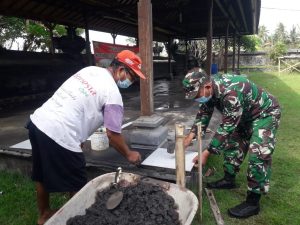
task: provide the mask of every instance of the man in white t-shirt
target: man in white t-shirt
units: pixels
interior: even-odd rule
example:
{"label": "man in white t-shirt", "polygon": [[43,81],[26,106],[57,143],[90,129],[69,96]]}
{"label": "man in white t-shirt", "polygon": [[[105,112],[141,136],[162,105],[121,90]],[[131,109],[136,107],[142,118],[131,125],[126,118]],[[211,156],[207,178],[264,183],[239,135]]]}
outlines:
{"label": "man in white t-shirt", "polygon": [[123,117],[123,103],[119,88],[126,88],[139,78],[146,79],[141,70],[141,60],[137,55],[127,49],[119,53],[107,69],[92,66],[84,68],[66,80],[48,101],[47,101],[30,116],[30,121],[27,127],[29,131],[29,137],[32,147],[33,166],[32,171],[32,180],[36,182],[37,200],[39,212],[38,224],[42,224],[53,215],[54,211],[50,209],[49,198],[49,193],[56,192],[69,192],[71,196],[79,190],[86,184],[87,180],[85,168],[85,160],[82,152],[81,145],[98,128],[103,125],[106,129],[110,144],[131,163],[136,164],[140,163],[141,157],[137,151],[130,150],[125,141],[121,133],[121,129]]}

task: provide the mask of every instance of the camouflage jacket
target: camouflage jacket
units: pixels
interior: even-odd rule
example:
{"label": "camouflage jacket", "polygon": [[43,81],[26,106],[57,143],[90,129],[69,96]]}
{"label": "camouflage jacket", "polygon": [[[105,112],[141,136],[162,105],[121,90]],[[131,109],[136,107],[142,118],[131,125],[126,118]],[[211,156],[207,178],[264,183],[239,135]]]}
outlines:
{"label": "camouflage jacket", "polygon": [[226,144],[229,137],[237,127],[242,125],[247,127],[251,126],[252,122],[257,119],[278,114],[280,114],[280,108],[276,99],[270,94],[243,76],[225,74],[223,75],[215,75],[212,79],[213,90],[214,92],[212,97],[207,103],[199,105],[199,109],[193,126],[190,132],[197,133],[197,123],[201,121],[203,130],[204,132],[208,125],[215,106],[222,114],[222,120],[208,148],[211,153],[218,154],[225,149]]}

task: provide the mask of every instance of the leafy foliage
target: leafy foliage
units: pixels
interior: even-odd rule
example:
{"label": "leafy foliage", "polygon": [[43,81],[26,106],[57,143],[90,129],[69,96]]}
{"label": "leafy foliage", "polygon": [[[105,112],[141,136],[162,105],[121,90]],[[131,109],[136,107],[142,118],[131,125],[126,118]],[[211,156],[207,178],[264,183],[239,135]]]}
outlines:
{"label": "leafy foliage", "polygon": [[288,37],[287,33],[285,29],[285,26],[281,23],[279,23],[277,27],[273,36],[274,43],[281,42],[282,42],[286,44],[288,41]]}
{"label": "leafy foliage", "polygon": [[261,45],[262,44],[261,40],[258,36],[254,35],[245,35],[240,38],[240,42],[241,48],[242,46],[245,51],[253,52],[256,51],[257,47]]}
{"label": "leafy foliage", "polygon": [[[0,46],[4,47],[8,49],[12,49],[13,45],[16,43],[18,50],[29,51],[42,51],[46,52],[50,50],[51,46],[51,35],[59,37],[67,34],[65,27],[63,25],[59,25],[48,23],[43,23],[36,21],[12,17],[0,16]],[[77,29],[77,34],[83,33],[83,29]]]}
{"label": "leafy foliage", "polygon": [[285,55],[287,52],[287,46],[282,42],[277,42],[274,46],[270,51],[269,54],[271,60],[272,58],[273,62],[278,63],[278,57]]}

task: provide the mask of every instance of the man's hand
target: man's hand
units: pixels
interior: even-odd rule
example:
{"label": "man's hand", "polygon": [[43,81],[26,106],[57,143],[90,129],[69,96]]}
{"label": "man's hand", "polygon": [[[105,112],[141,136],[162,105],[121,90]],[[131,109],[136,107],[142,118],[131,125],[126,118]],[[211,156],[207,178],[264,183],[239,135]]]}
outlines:
{"label": "man's hand", "polygon": [[189,133],[184,139],[184,148],[187,148],[191,143],[195,135],[194,133]]}
{"label": "man's hand", "polygon": [[[210,153],[207,149],[203,151],[202,154],[202,166],[205,166],[208,158],[210,154]],[[198,156],[197,156],[193,159],[193,163],[195,163],[195,167],[198,167]]]}
{"label": "man's hand", "polygon": [[130,151],[127,156],[128,157],[126,157],[129,162],[133,164],[137,165],[141,163],[141,156],[139,152],[135,151]]}

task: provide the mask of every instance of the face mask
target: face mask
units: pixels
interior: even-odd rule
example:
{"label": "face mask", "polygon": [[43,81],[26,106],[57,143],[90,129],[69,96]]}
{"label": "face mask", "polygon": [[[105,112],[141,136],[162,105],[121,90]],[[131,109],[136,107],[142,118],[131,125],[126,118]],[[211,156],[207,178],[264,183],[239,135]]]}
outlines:
{"label": "face mask", "polygon": [[118,80],[117,85],[119,88],[128,88],[132,83],[127,77],[124,81]]}
{"label": "face mask", "polygon": [[199,103],[204,103],[208,102],[211,98],[212,96],[207,97],[203,96],[199,98],[196,98],[195,101]]}

